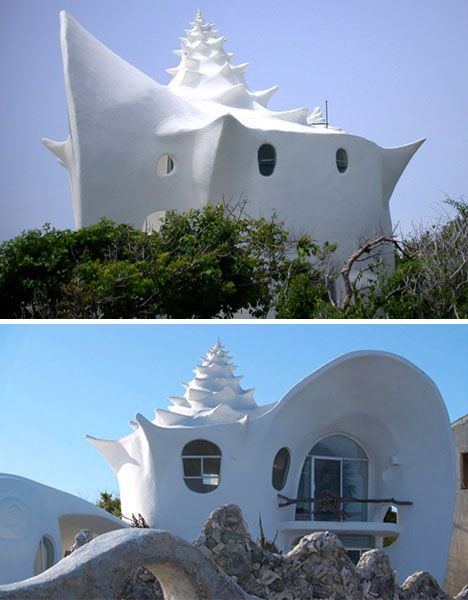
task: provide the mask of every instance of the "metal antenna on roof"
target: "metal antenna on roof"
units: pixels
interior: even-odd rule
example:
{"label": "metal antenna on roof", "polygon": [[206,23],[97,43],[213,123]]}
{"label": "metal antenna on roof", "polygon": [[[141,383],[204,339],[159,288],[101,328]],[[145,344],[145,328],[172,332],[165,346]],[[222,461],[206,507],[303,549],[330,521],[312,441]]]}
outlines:
{"label": "metal antenna on roof", "polygon": [[328,118],[328,100],[325,100],[326,119],[326,128],[328,128],[329,121]]}

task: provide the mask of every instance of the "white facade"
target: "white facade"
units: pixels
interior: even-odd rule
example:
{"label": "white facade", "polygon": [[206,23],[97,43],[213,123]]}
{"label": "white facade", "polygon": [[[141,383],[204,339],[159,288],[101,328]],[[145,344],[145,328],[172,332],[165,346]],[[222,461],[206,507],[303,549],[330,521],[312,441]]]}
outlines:
{"label": "white facade", "polygon": [[245,64],[231,65],[232,54],[224,50],[225,39],[198,14],[176,54],[180,57],[180,65],[167,71],[173,76],[168,86],[161,85],[119,57],[84,30],[71,16],[61,12],[61,39],[70,132],[66,142],[43,141],[69,171],[76,227],[91,225],[104,217],[142,227],[152,226],[168,209],[178,211],[247,198],[249,214],[269,216],[273,211],[296,233],[308,233],[319,242],[337,242],[337,260],[342,263],[365,238],[392,231],[389,202],[392,191],[410,159],[424,140],[396,148],[385,149],[368,140],[327,125],[319,108],[313,111],[303,108],[280,112],[269,110],[266,105],[277,86],[260,92],[252,91],[244,81]]}
{"label": "white facade", "polygon": [[[445,405],[434,383],[414,365],[396,355],[373,351],[353,352],[334,360],[301,381],[278,402],[258,408],[253,398],[253,390],[242,390],[229,356],[218,341],[195,371],[195,377],[188,383],[183,397],[172,397],[169,410],[157,410],[153,422],[139,414],[130,423],[135,432],[117,441],[89,439],[107,459],[119,479],[123,514],[141,513],[151,526],[168,530],[190,540],[195,539],[208,515],[222,503],[234,503],[240,506],[253,536],[258,536],[259,514],[266,534],[271,540],[278,531],[277,542],[281,549],[288,549],[297,538],[313,531],[328,530],[342,536],[349,550],[382,547],[384,537],[398,537],[387,549],[400,581],[415,571],[428,569],[442,584],[446,566],[451,533],[455,483],[453,439]],[[335,468],[339,482],[334,496],[381,500],[390,498],[413,503],[399,507],[397,524],[382,522],[391,503],[348,503],[341,506],[348,514],[342,519],[325,511],[309,514],[304,504],[280,507],[278,493],[291,498],[320,496],[324,481],[333,480]],[[333,440],[344,448],[343,453],[325,458],[317,443],[333,450]],[[290,463],[284,474],[277,456],[281,448],[283,458],[289,454]]]}
{"label": "white facade", "polygon": [[19,476],[0,473],[0,584],[5,584],[33,577],[59,561],[64,556],[64,551],[72,546],[76,534],[82,529],[89,528],[94,536],[127,526],[124,522],[83,499],[62,491]]}

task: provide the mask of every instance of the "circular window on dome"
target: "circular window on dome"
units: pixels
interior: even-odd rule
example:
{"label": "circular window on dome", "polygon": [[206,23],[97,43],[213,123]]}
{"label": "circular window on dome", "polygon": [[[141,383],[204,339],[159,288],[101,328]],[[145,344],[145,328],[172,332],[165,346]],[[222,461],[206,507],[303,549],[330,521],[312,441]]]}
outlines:
{"label": "circular window on dome", "polygon": [[188,443],[183,448],[182,455],[184,474],[184,481],[188,488],[195,492],[202,493],[210,492],[217,488],[220,482],[220,470],[222,453],[219,447],[210,441],[199,439]]}
{"label": "circular window on dome", "polygon": [[174,161],[173,157],[168,154],[164,154],[158,159],[156,170],[158,175],[162,177],[170,175],[174,170]]}
{"label": "circular window on dome", "polygon": [[341,148],[337,150],[336,155],[336,162],[337,168],[340,173],[343,173],[347,171],[348,165],[348,158],[346,150],[342,148]]}
{"label": "circular window on dome", "polygon": [[272,484],[275,489],[279,491],[283,489],[286,483],[287,478],[289,469],[290,461],[290,456],[289,452],[287,448],[283,447],[278,451],[276,455],[273,463],[272,476]]}
{"label": "circular window on dome", "polygon": [[264,176],[270,176],[273,172],[275,168],[276,162],[276,151],[274,147],[270,144],[264,144],[258,148],[258,164],[260,173]]}

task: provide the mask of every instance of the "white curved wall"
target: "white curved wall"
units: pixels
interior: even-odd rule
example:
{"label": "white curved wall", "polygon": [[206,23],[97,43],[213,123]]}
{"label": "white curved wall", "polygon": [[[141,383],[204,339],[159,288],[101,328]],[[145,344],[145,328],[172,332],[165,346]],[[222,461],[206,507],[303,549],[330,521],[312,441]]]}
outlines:
{"label": "white curved wall", "polygon": [[88,528],[96,535],[127,526],[120,520],[86,501],[67,493],[15,475],[0,474],[0,584],[6,584],[34,576],[34,560],[41,537],[46,536],[53,542],[55,562],[61,559],[65,550],[70,546],[76,533],[81,529]]}

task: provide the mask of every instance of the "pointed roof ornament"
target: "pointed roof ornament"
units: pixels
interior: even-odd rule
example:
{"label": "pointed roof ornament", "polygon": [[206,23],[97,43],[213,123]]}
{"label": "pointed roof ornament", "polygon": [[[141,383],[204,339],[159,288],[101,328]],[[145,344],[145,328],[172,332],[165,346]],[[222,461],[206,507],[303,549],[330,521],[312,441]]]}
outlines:
{"label": "pointed roof ornament", "polygon": [[227,106],[265,112],[267,103],[272,94],[277,88],[276,86],[267,90],[260,91],[250,90],[243,77],[249,63],[242,63],[238,65],[232,65],[231,60],[234,55],[223,48],[227,39],[224,35],[219,35],[213,24],[205,22],[199,8],[189,30],[187,28],[185,37],[180,37],[181,49],[173,52],[180,57],[179,65],[165,70],[172,78],[168,85],[171,91],[192,101],[210,101]]}
{"label": "pointed roof ornament", "polygon": [[169,398],[172,404],[168,410],[157,409],[154,424],[167,427],[178,426],[213,425],[223,423],[241,421],[247,414],[251,419],[264,413],[264,407],[259,408],[254,399],[254,389],[244,390],[239,384],[241,377],[233,374],[235,366],[230,355],[225,349],[219,337],[215,343],[202,359],[202,363],[194,369],[194,378],[187,384],[182,384],[186,391],[182,397],[175,396]]}

